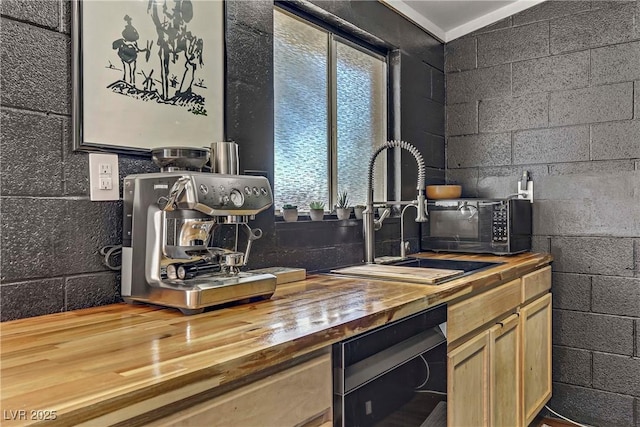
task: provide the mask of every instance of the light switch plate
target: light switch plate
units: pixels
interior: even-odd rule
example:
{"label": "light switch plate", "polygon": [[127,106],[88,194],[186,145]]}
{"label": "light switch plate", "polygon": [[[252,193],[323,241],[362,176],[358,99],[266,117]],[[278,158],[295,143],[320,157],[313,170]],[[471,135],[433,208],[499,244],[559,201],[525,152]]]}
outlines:
{"label": "light switch plate", "polygon": [[89,160],[90,190],[90,199],[93,201],[107,201],[120,199],[119,186],[119,179],[118,156],[114,154],[107,154],[89,153]]}

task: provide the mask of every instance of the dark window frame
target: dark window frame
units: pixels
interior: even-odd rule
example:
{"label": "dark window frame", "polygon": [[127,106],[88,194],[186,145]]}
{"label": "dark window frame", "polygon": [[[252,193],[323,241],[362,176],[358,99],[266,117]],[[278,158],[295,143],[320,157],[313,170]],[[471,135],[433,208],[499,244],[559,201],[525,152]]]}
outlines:
{"label": "dark window frame", "polygon": [[[392,120],[391,100],[393,96],[391,78],[393,74],[391,58],[390,59],[391,50],[374,45],[322,20],[315,16],[295,7],[291,3],[280,1],[274,1],[274,11],[277,10],[327,33],[328,39],[327,47],[328,59],[327,69],[328,97],[328,117],[327,124],[328,128],[327,155],[329,190],[329,203],[327,207],[330,211],[337,201],[338,191],[338,185],[337,166],[338,162],[337,129],[335,125],[337,120],[336,71],[336,43],[340,43],[360,51],[384,62],[385,66],[385,77],[387,89],[385,95],[386,110],[385,119],[385,127],[387,136],[390,131],[389,127]],[[389,181],[388,161],[385,167],[385,178]],[[386,182],[385,199],[389,191],[389,182]]]}

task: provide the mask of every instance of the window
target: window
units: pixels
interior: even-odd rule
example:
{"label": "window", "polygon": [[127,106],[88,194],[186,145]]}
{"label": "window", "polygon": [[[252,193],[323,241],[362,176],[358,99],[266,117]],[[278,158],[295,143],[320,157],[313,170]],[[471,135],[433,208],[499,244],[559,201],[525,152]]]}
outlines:
{"label": "window", "polygon": [[[276,209],[287,203],[297,205],[304,211],[313,200],[326,201],[328,209],[336,203],[338,191],[348,191],[351,205],[365,203],[369,159],[376,147],[387,139],[387,66],[385,58],[284,11],[275,8],[274,16],[275,169],[274,196]],[[385,200],[385,163],[383,153],[377,161],[374,179],[376,200]]]}

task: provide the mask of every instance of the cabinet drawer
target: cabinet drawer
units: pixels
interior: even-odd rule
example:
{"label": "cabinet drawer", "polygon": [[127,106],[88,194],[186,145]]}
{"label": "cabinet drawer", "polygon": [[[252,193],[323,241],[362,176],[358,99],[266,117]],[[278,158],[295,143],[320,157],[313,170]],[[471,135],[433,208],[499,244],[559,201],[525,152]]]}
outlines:
{"label": "cabinet drawer", "polygon": [[448,306],[447,333],[448,342],[452,342],[470,332],[505,314],[514,309],[521,303],[522,288],[521,279],[516,279],[491,290],[457,303]]}
{"label": "cabinet drawer", "polygon": [[318,419],[325,412],[329,415],[332,402],[331,354],[326,354],[237,389],[205,402],[163,418],[155,423],[147,424],[149,426],[221,426],[289,426],[302,425],[311,420]]}
{"label": "cabinet drawer", "polygon": [[547,267],[537,270],[522,277],[522,303],[549,291],[551,287],[551,267],[547,265]]}

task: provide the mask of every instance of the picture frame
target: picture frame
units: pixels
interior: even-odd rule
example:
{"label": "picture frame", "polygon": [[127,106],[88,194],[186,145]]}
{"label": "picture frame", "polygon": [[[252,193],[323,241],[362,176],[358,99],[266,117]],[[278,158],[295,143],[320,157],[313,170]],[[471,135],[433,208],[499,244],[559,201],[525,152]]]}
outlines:
{"label": "picture frame", "polygon": [[158,147],[209,147],[212,142],[224,140],[224,0],[72,0],[72,121],[74,150],[87,151],[103,151],[141,155],[150,155],[151,149]]}

